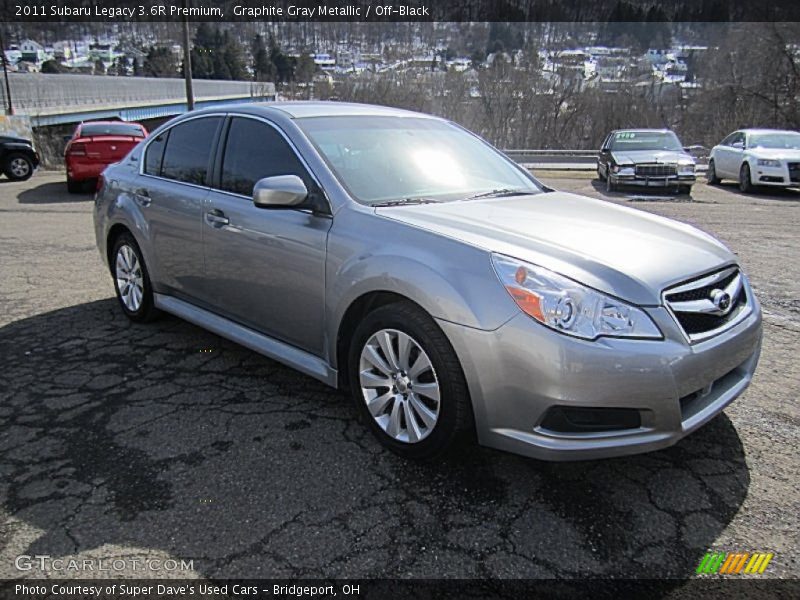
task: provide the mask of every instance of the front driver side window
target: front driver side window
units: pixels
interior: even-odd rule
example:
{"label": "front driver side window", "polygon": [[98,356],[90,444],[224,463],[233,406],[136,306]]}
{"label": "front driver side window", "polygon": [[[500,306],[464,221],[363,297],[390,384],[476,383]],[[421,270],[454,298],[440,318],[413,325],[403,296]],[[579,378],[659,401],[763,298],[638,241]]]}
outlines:
{"label": "front driver side window", "polygon": [[275,128],[263,122],[252,119],[239,117],[232,119],[227,138],[222,166],[221,189],[248,197],[252,195],[255,183],[262,178],[280,175],[297,175],[303,180],[309,190],[313,190],[316,186],[292,148]]}

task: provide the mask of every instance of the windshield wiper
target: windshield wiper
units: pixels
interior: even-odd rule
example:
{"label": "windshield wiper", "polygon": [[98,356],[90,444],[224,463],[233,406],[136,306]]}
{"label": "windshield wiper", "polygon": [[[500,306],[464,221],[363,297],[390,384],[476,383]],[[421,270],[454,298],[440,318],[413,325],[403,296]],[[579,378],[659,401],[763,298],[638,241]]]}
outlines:
{"label": "windshield wiper", "polygon": [[423,197],[409,197],[407,198],[394,200],[371,204],[372,207],[388,207],[410,205],[421,204],[438,203],[439,201],[431,198]]}
{"label": "windshield wiper", "polygon": [[464,198],[464,200],[471,200],[485,198],[495,198],[519,195],[534,195],[538,193],[522,189],[517,189],[504,188],[500,189],[496,189],[488,192],[478,194]]}

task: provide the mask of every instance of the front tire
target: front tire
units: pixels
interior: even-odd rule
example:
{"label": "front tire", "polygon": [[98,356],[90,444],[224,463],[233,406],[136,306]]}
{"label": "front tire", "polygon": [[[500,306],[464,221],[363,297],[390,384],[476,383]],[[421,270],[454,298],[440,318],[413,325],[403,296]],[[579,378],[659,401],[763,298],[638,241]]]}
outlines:
{"label": "front tire", "polygon": [[712,158],[709,162],[707,172],[706,174],[707,178],[707,183],[710,185],[718,185],[721,181],[719,177],[717,176],[715,168],[714,160]]}
{"label": "front tire", "polygon": [[606,175],[604,175],[600,166],[598,164],[597,171],[598,178],[601,182],[606,181]]}
{"label": "front tire", "polygon": [[446,451],[462,433],[470,428],[472,420],[468,390],[461,366],[449,341],[433,319],[418,307],[408,302],[400,302],[381,307],[370,313],[357,328],[349,351],[348,372],[352,397],[360,414],[381,444],[401,457],[417,460],[433,459]]}
{"label": "front tire", "polygon": [[28,179],[33,175],[34,169],[33,163],[29,157],[21,153],[12,153],[6,157],[3,167],[3,172],[11,181],[24,181]]}
{"label": "front tire", "polygon": [[752,183],[751,174],[750,168],[748,163],[744,163],[740,168],[739,179],[739,188],[741,192],[746,193],[751,193],[755,191],[755,189]]}
{"label": "front tire", "polygon": [[118,301],[125,315],[132,321],[141,323],[151,321],[160,313],[154,306],[154,299],[149,274],[140,249],[132,235],[126,232],[119,235],[114,243],[110,259],[110,264]]}
{"label": "front tire", "polygon": [[610,175],[608,175],[605,180],[606,184],[606,192],[611,193],[617,191],[618,185],[612,181],[612,179]]}

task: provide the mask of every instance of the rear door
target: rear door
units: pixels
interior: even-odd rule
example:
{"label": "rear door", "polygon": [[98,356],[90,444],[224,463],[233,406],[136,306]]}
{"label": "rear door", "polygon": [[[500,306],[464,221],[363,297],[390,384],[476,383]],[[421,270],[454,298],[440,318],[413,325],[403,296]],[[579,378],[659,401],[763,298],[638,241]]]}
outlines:
{"label": "rear door", "polygon": [[203,275],[202,222],[204,202],[208,194],[208,177],[219,132],[224,119],[221,114],[185,120],[149,141],[144,153],[141,175],[138,179],[142,185],[133,191],[149,225],[152,254],[148,259],[154,282],[162,292],[192,300],[203,300],[206,296]]}
{"label": "rear door", "polygon": [[325,259],[327,235],[332,223],[331,217],[302,208],[257,209],[252,200],[253,185],[261,178],[279,175],[298,175],[312,194],[322,195],[321,189],[293,148],[277,127],[261,119],[236,116],[230,119],[221,157],[218,163],[218,180],[206,200],[203,231],[206,272],[211,298],[215,311],[245,325],[312,353],[322,356],[324,339]]}

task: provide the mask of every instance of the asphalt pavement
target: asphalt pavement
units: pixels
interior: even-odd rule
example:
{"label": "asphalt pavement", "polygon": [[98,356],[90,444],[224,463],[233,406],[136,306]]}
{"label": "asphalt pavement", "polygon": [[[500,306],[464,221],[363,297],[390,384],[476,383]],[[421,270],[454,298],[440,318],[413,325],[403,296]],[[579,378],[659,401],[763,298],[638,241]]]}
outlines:
{"label": "asphalt pavement", "polygon": [[[800,390],[800,192],[744,196],[733,187],[697,185],[691,197],[618,192],[607,199],[692,223],[722,238],[739,256],[765,308],[765,336],[761,363],[751,388],[714,421],[669,449],[640,456],[592,462],[546,463],[466,444],[434,464],[411,464],[383,450],[360,422],[346,397],[294,371],[168,315],[151,325],[131,325],[116,306],[111,280],[94,245],[90,196],[67,195],[63,173],[41,172],[25,183],[0,182],[0,578],[117,575],[133,577],[428,577],[433,578],[672,577],[676,585],[692,575],[707,550],[775,553],[764,577],[798,577]],[[605,198],[603,187],[584,174],[540,173],[549,186]],[[103,573],[64,569],[72,561],[102,561],[123,567]],[[19,556],[47,555],[52,560],[29,564]]]}

